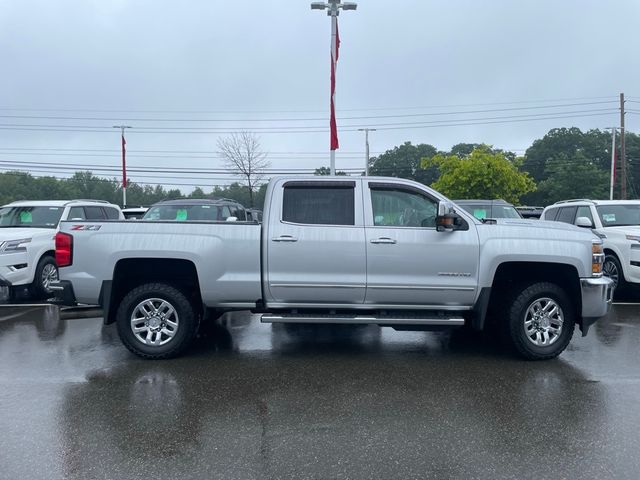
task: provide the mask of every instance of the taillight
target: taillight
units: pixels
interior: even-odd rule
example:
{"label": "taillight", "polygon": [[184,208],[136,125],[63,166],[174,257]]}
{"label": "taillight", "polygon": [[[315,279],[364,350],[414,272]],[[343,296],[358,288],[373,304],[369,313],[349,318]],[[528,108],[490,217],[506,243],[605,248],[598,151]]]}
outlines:
{"label": "taillight", "polygon": [[58,232],[55,238],[55,259],[58,267],[64,267],[72,265],[73,255],[73,239],[72,235],[66,233]]}

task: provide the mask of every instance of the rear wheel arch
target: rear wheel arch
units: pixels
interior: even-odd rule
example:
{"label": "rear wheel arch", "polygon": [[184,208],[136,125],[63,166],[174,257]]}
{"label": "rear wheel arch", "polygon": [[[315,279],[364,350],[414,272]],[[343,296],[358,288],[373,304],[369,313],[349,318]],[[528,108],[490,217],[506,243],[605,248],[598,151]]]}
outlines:
{"label": "rear wheel arch", "polygon": [[167,284],[183,292],[196,309],[200,315],[203,311],[199,279],[195,264],[191,260],[181,259],[149,258],[130,258],[119,260],[114,267],[111,283],[104,282],[101,294],[101,304],[105,310],[104,324],[114,323],[119,305],[126,295],[135,288],[141,285],[154,282]]}

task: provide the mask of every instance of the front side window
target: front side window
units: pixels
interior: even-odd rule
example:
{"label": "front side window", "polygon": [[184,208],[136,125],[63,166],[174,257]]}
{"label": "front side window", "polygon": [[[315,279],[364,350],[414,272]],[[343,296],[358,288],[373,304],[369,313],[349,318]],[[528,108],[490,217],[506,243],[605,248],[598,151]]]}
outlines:
{"label": "front side window", "polygon": [[579,217],[584,217],[588,218],[591,222],[592,226],[594,225],[594,221],[592,216],[591,211],[589,206],[579,206],[577,210],[576,217],[576,222]]}
{"label": "front side window", "polygon": [[292,185],[285,184],[283,196],[283,207],[282,220],[286,222],[317,225],[355,225],[355,203],[354,198],[355,186],[353,182],[344,182],[346,186],[332,185],[325,186],[314,184],[306,186],[301,182],[291,182]]}
{"label": "front side window", "polygon": [[371,197],[373,212],[374,226],[418,227],[436,227],[437,204],[436,201],[417,192],[401,189],[381,189],[371,188]]}

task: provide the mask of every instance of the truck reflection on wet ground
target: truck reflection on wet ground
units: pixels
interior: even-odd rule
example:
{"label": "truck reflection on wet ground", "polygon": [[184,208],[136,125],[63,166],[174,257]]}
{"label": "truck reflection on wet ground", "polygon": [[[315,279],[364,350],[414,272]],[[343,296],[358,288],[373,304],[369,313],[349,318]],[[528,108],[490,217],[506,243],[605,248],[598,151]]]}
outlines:
{"label": "truck reflection on wet ground", "polygon": [[636,478],[640,450],[639,327],[637,306],[616,306],[610,318],[595,325],[586,339],[576,334],[569,348],[557,361],[525,362],[509,356],[491,342],[463,332],[401,332],[373,327],[328,326],[293,329],[284,325],[263,325],[249,315],[229,315],[184,357],[169,361],[144,361],[130,354],[121,346],[114,326],[103,326],[100,318],[46,323],[46,312],[31,309],[0,322],[0,432],[1,478],[391,478]]}

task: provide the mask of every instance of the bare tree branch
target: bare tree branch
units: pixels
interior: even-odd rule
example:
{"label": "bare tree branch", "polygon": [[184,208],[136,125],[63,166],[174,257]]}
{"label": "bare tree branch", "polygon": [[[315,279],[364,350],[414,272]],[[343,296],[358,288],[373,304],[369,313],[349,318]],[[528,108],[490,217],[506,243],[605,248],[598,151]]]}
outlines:
{"label": "bare tree branch", "polygon": [[239,175],[245,178],[245,182],[249,190],[251,205],[253,207],[254,192],[257,186],[261,183],[265,176],[265,169],[269,167],[270,163],[268,161],[266,152],[262,151],[259,138],[254,134],[250,132],[243,131],[238,133],[234,133],[227,137],[218,138],[217,145],[218,149],[224,160],[225,166]]}

